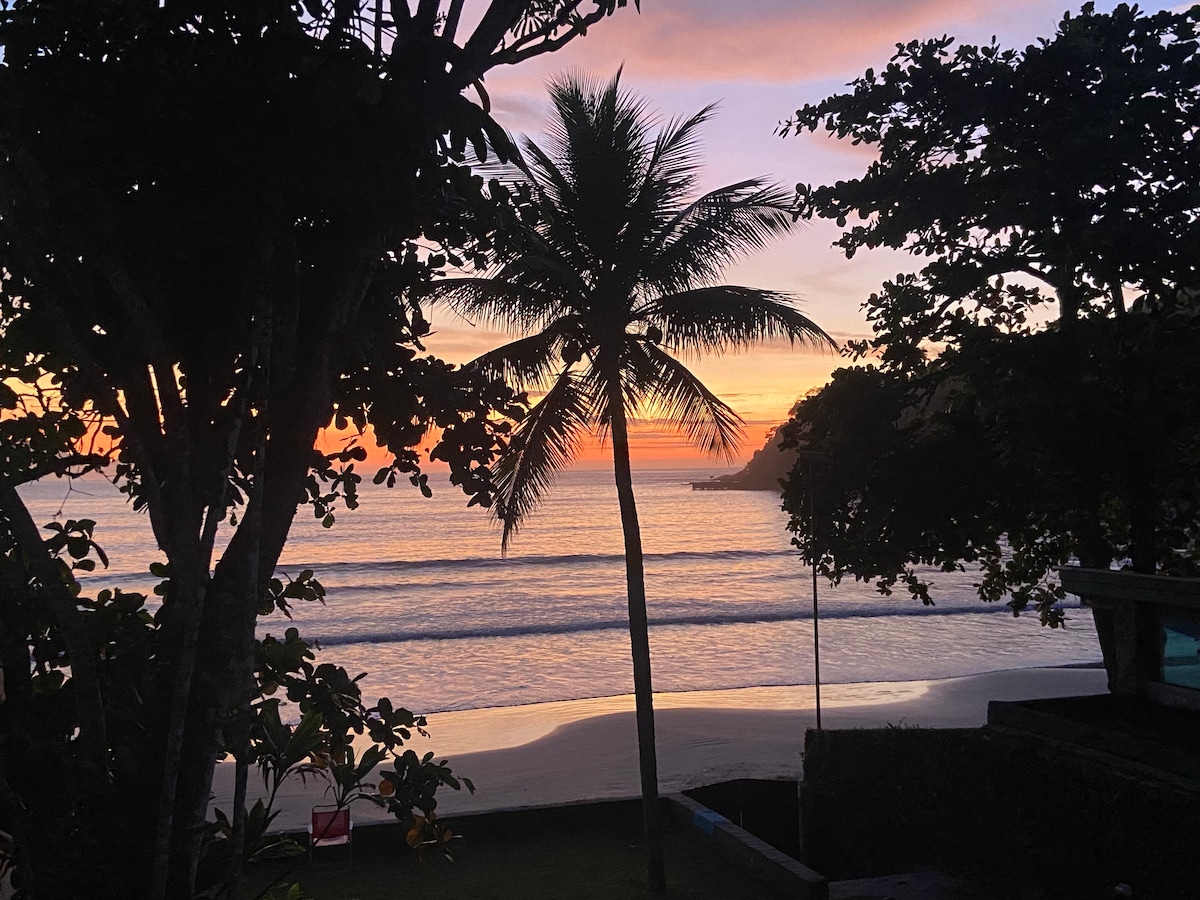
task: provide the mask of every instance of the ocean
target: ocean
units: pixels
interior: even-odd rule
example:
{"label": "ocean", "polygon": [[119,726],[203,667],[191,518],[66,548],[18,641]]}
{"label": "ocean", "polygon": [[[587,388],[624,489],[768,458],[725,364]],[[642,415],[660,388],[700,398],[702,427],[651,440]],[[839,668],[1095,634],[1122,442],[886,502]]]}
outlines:
{"label": "ocean", "polygon": [[[278,613],[260,620],[259,632],[280,634],[291,624],[322,646],[320,658],[366,674],[363,693],[370,698],[385,696],[418,712],[477,709],[628,694],[632,689],[619,513],[610,470],[566,471],[502,557],[499,531],[483,509],[469,507],[459,491],[431,477],[435,496],[426,500],[405,481],[392,490],[365,484],[359,511],[342,511],[328,530],[302,508],[278,569],[284,577],[311,568],[327,590],[327,604],[299,604],[291,622]],[[725,470],[665,469],[634,471],[645,553],[655,690],[679,692],[812,683],[813,677],[811,573],[791,546],[777,495],[767,492],[693,491],[689,484]],[[930,573],[934,607],[901,596],[881,597],[869,583],[819,584],[821,678],[826,683],[912,681],[1019,668],[1096,662],[1101,655],[1089,612],[1068,602],[1066,629],[1044,629],[1032,614],[1014,618],[1006,607],[981,603],[973,591],[974,573]],[[147,567],[159,559],[144,515],[135,514],[111,484],[95,478],[72,489],[54,480],[21,489],[39,525],[58,517],[96,519],[96,540],[109,554],[111,567],[80,576],[87,594],[109,587],[148,591],[155,581]]]}

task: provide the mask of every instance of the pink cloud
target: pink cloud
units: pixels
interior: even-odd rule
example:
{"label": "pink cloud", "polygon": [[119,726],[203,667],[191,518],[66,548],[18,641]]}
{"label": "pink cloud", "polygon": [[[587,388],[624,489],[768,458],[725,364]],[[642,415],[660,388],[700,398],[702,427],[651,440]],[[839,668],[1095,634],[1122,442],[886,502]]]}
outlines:
{"label": "pink cloud", "polygon": [[540,82],[536,93],[517,93],[505,91],[492,98],[492,112],[498,121],[503,123],[506,128],[518,134],[535,134],[544,126],[547,109]]}
{"label": "pink cloud", "polygon": [[[822,0],[755,0],[751,3],[732,3],[727,0],[646,0],[639,15],[628,9],[594,27],[585,38],[577,39],[563,53],[551,55],[574,65],[605,73],[625,60],[639,78],[693,79],[779,83],[834,76],[884,61],[897,42],[933,36],[996,14],[991,4],[946,0],[846,0],[837,4]],[[1046,0],[1012,0],[1007,11],[1011,16],[1014,7],[1046,7]]]}

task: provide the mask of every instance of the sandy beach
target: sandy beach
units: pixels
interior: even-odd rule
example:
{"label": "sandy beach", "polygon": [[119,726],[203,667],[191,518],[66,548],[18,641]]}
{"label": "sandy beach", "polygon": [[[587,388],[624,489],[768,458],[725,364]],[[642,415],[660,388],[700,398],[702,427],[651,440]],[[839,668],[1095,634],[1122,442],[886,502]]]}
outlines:
{"label": "sandy beach", "polygon": [[[456,773],[473,779],[477,793],[439,791],[439,813],[444,815],[589,800],[634,797],[639,792],[632,696],[624,696],[437,714],[429,717],[430,739],[416,737],[410,746],[420,754],[433,750],[438,759],[447,758]],[[800,775],[800,754],[806,729],[816,726],[813,686],[791,686],[655,695],[660,790],[665,793],[736,778],[794,778]],[[825,728],[878,727],[888,725],[918,727],[976,727],[985,723],[988,701],[1105,693],[1105,671],[1092,668],[1046,668],[1007,671],[932,681],[828,685],[822,687],[822,719]],[[291,778],[278,797],[276,828],[304,830],[311,806],[324,802],[324,782]],[[233,765],[222,764],[215,775],[213,806],[230,810],[233,790]],[[353,812],[355,822],[383,821],[389,817],[369,803],[356,803]],[[249,789],[251,798],[261,795],[261,780],[252,772]]]}

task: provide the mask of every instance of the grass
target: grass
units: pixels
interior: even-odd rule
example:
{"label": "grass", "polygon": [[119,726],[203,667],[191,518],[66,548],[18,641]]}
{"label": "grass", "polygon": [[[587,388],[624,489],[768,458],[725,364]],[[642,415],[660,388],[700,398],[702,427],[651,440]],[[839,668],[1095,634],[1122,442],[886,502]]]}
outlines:
{"label": "grass", "polygon": [[[638,827],[572,824],[564,828],[468,836],[457,850],[455,863],[433,856],[421,860],[401,842],[397,831],[394,852],[359,853],[353,863],[311,866],[302,862],[292,874],[305,893],[320,900],[393,900],[418,896],[427,900],[556,900],[626,900],[648,896],[645,873],[646,865]],[[715,854],[701,836],[670,826],[664,834],[669,896],[675,900],[776,900],[785,894],[752,879]]]}

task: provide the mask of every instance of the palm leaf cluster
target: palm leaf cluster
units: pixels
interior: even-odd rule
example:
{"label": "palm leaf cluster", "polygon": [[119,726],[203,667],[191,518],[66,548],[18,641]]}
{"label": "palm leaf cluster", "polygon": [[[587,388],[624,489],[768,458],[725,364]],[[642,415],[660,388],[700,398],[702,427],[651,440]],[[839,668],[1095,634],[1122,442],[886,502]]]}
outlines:
{"label": "palm leaf cluster", "polygon": [[692,116],[660,123],[641,99],[619,89],[620,73],[605,84],[577,76],[560,78],[549,86],[554,116],[542,146],[527,137],[521,144],[523,160],[506,175],[528,187],[536,209],[535,221],[505,244],[510,248],[487,278],[449,278],[435,286],[434,297],[470,321],[526,335],[477,359],[473,364],[543,397],[516,430],[495,474],[505,543],[542,496],[556,473],[572,460],[593,428],[605,437],[615,416],[655,418],[676,429],[704,452],[729,459],[736,450],[742,421],[735,411],[706,388],[680,360],[699,353],[738,349],[766,338],[828,344],[828,336],[800,312],[786,293],[717,283],[723,269],[740,256],[758,250],[793,226],[789,191],[761,179],[749,179],[699,196],[700,128],[714,111],[710,105]]}

